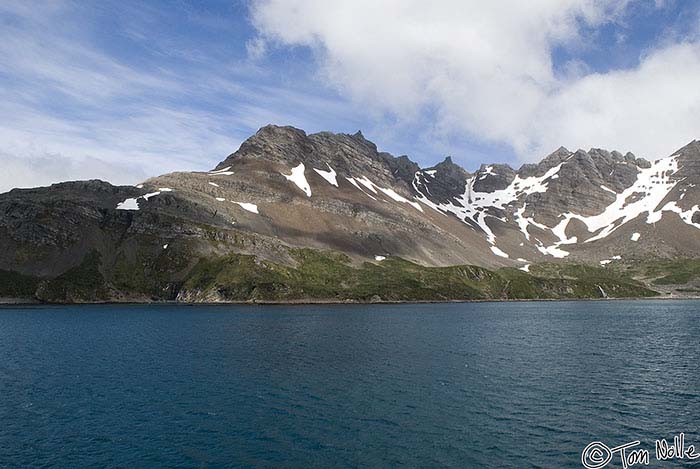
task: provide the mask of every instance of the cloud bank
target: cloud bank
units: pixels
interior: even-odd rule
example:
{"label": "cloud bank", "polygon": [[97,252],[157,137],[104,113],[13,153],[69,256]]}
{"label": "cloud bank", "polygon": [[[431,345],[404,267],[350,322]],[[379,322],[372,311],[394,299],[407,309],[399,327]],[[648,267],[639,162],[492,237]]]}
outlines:
{"label": "cloud bank", "polygon": [[[573,149],[594,146],[633,152],[650,159],[665,155],[700,135],[700,10],[697,2],[639,0],[443,0],[432,2],[413,0],[254,0],[250,2],[175,3],[168,7],[129,0],[104,0],[98,4],[60,0],[37,5],[20,0],[0,1],[0,163],[0,191],[73,179],[98,178],[124,185],[173,170],[207,170],[236,149],[241,141],[266,123],[293,125],[309,131],[363,132],[384,150],[407,154],[424,166],[449,153],[470,170],[480,162],[537,160],[561,144]],[[627,37],[647,30],[654,30],[643,47]],[[638,11],[669,12],[658,17],[630,14]],[[614,49],[617,40],[634,46]],[[595,63],[609,54],[606,68]],[[683,28],[676,28],[677,17],[685,18]]]}
{"label": "cloud bank", "polygon": [[99,178],[117,184],[134,184],[146,178],[172,171],[208,170],[238,148],[242,140],[263,125],[276,122],[314,129],[351,113],[342,102],[292,86],[279,86],[272,71],[245,60],[246,48],[243,40],[231,45],[228,40],[210,43],[197,34],[215,33],[222,27],[226,33],[239,27],[214,13],[206,17],[177,9],[179,4],[167,9],[137,3],[100,1],[99,6],[56,0],[39,7],[23,1],[6,0],[0,3],[0,114],[0,194],[15,187],[29,187],[67,180]]}
{"label": "cloud bank", "polygon": [[[623,20],[631,3],[611,0],[549,0],[484,2],[479,0],[446,0],[428,3],[421,0],[357,1],[328,0],[256,0],[251,7],[251,19],[266,45],[310,48],[316,56],[320,75],[332,86],[378,115],[388,113],[399,121],[415,121],[428,114],[435,134],[469,134],[473,140],[509,144],[522,160],[535,160],[562,144],[571,148],[600,147],[632,151],[650,158],[665,156],[677,147],[700,136],[700,45],[693,37],[668,41],[644,53],[633,68],[591,72],[585,63],[574,60],[557,67],[554,58],[557,48],[584,49],[596,28]],[[660,2],[649,7],[664,8]]]}

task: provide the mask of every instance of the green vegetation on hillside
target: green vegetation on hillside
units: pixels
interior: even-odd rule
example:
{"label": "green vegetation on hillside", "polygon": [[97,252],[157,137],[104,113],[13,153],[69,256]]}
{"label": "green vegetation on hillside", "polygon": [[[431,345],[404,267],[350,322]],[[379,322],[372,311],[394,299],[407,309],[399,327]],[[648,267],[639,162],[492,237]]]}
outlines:
{"label": "green vegetation on hillside", "polygon": [[620,277],[633,278],[653,288],[657,287],[668,292],[672,290],[681,293],[696,294],[700,289],[700,259],[686,258],[678,258],[676,259],[653,259],[642,261],[637,260],[631,261],[620,261],[609,264],[603,269],[604,275],[615,278]]}
{"label": "green vegetation on hillside", "polygon": [[644,272],[647,277],[656,277],[652,283],[656,285],[680,285],[688,283],[694,280],[700,279],[700,259],[682,259],[678,260],[660,260],[652,264],[645,266]]}
{"label": "green vegetation on hillside", "polygon": [[700,262],[661,261],[656,264],[624,265],[603,268],[577,264],[540,264],[531,266],[529,273],[512,268],[493,270],[475,266],[425,267],[400,258],[390,257],[382,262],[353,265],[349,257],[341,253],[308,249],[290,249],[289,253],[297,264],[293,266],[261,260],[251,255],[235,254],[194,258],[184,245],[181,249],[136,250],[120,252],[108,266],[103,265],[100,254],[91,251],[77,266],[52,279],[42,280],[12,272],[0,271],[0,296],[34,298],[47,302],[93,302],[128,299],[174,300],[178,295],[188,301],[345,301],[362,302],[385,301],[445,301],[499,299],[569,299],[611,297],[650,297],[658,294],[636,279],[643,275],[658,283],[698,277]]}
{"label": "green vegetation on hillside", "polygon": [[296,268],[257,260],[252,256],[234,254],[224,257],[201,259],[182,288],[196,298],[214,296],[229,301],[290,301],[311,299],[345,301],[437,301],[483,299],[544,299],[567,298],[598,298],[602,296],[601,289],[610,297],[649,297],[657,294],[631,278],[618,275],[609,275],[602,269],[571,265],[561,271],[548,266],[533,275],[509,267],[495,271],[473,266],[424,267],[399,258],[389,258],[379,263],[366,263],[353,268],[348,257],[342,254],[304,249],[295,249],[290,252],[298,263]]}
{"label": "green vegetation on hillside", "polygon": [[35,277],[25,275],[11,271],[0,270],[0,297],[21,298],[28,298],[33,297],[40,280]]}
{"label": "green vegetation on hillside", "polygon": [[86,255],[78,266],[72,268],[55,278],[41,283],[37,289],[36,296],[39,300],[50,302],[70,303],[75,302],[94,302],[105,301],[109,299],[109,291],[99,268],[101,264],[99,252],[93,251]]}
{"label": "green vegetation on hillside", "polygon": [[185,270],[190,260],[190,253],[184,245],[177,249],[152,249],[148,245],[139,246],[129,255],[123,251],[119,252],[110,273],[109,281],[118,291],[150,297],[156,300],[174,300],[177,293],[176,288],[178,282],[174,281],[180,271]]}

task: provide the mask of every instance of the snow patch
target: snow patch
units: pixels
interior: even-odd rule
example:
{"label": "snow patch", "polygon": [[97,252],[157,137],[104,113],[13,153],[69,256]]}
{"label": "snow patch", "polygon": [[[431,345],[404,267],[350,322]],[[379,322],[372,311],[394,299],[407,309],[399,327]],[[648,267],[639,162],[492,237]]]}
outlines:
{"label": "snow patch", "polygon": [[334,169],[327,164],[327,165],[330,170],[326,171],[315,168],[312,169],[322,177],[330,184],[336,187],[338,187],[337,179],[337,175]]}
{"label": "snow patch", "polygon": [[[570,221],[576,219],[583,222],[591,235],[585,242],[591,242],[605,238],[622,226],[640,216],[646,216],[646,222],[651,224],[660,221],[664,212],[675,212],[684,223],[700,229],[700,223],[693,223],[693,215],[700,211],[697,205],[689,209],[683,209],[674,201],[661,205],[679,182],[671,178],[679,169],[678,154],[656,161],[648,168],[640,168],[636,180],[631,186],[619,193],[601,184],[600,188],[615,195],[615,200],[598,215],[586,216],[575,213],[563,213],[555,226],[548,227],[525,216],[526,204],[516,210],[513,217],[526,240],[532,239],[528,229],[535,227],[551,232],[558,239],[552,246],[546,246],[538,240],[536,248],[545,255],[561,258],[570,255],[560,246],[579,243],[576,237],[567,238],[566,231]],[[547,192],[549,180],[556,179],[563,162],[541,175],[522,178],[517,175],[508,187],[490,193],[473,190],[475,181],[493,173],[491,165],[467,179],[465,193],[460,197],[455,197],[454,202],[438,204],[431,201],[428,183],[423,172],[417,171],[412,185],[419,195],[416,199],[440,213],[454,215],[465,223],[484,232],[488,242],[495,246],[496,238],[488,222],[499,216],[491,210],[502,210],[519,205],[518,201],[531,194]],[[634,240],[639,240],[638,233]]]}
{"label": "snow patch", "polygon": [[300,163],[297,167],[293,168],[291,174],[287,175],[283,173],[281,173],[286,179],[292,182],[304,192],[308,196],[306,197],[311,197],[311,189],[309,184],[304,174],[305,170],[305,167],[303,163]]}
{"label": "snow patch", "polygon": [[369,197],[374,200],[378,200],[376,198],[369,194],[364,190],[363,190],[354,178],[350,177],[346,177],[346,181],[347,180],[355,187]]}
{"label": "snow patch", "polygon": [[562,258],[567,257],[570,253],[561,249],[559,249],[557,245],[554,245],[546,247],[540,244],[535,247],[544,255],[549,255],[556,258]]}
{"label": "snow patch", "polygon": [[[482,177],[486,174],[493,174],[491,166],[486,167],[484,171],[467,179],[465,191],[461,198],[455,199],[458,204],[448,203],[436,204],[429,200],[419,186],[425,186],[425,182],[419,179],[419,173],[414,177],[413,186],[420,196],[416,196],[416,199],[433,209],[441,213],[451,213],[468,225],[476,224],[485,234],[488,242],[493,245],[497,239],[487,222],[488,218],[501,219],[487,211],[491,208],[503,210],[507,206],[516,202],[522,197],[535,193],[547,192],[548,180],[557,174],[564,162],[546,171],[542,176],[533,176],[522,179],[518,174],[507,188],[490,192],[477,192],[473,187],[477,177]],[[523,218],[524,209],[521,209],[518,221],[521,230],[525,234],[529,225],[539,226],[531,219]]]}
{"label": "snow patch", "polygon": [[700,210],[698,205],[693,206],[692,208],[684,211],[682,208],[678,207],[675,202],[671,201],[664,206],[661,211],[670,211],[678,214],[682,221],[689,225],[700,229],[700,224],[692,222],[693,215]]}
{"label": "snow patch", "polygon": [[524,204],[519,210],[515,212],[516,222],[520,228],[521,231],[524,235],[527,240],[530,240],[530,235],[528,229],[529,225],[532,225],[542,229],[549,229],[544,225],[536,222],[531,218],[525,217],[524,214],[527,204]]}
{"label": "snow patch", "polygon": [[136,198],[128,198],[122,202],[118,203],[116,207],[117,210],[140,210],[138,203]]}
{"label": "snow patch", "polygon": [[604,266],[611,263],[614,260],[621,260],[622,258],[621,256],[617,255],[613,256],[612,255],[611,259],[602,260],[600,261],[600,265]]}
{"label": "snow patch", "polygon": [[220,170],[216,170],[212,171],[209,172],[210,175],[231,175],[235,173],[232,171],[230,171],[231,166],[229,166]]}
{"label": "snow patch", "polygon": [[495,173],[493,171],[493,167],[489,165],[485,167],[483,172],[481,172],[481,174],[478,180],[483,180],[487,178],[489,174],[490,175],[495,175]]}
{"label": "snow patch", "polygon": [[[605,238],[621,226],[643,214],[647,214],[647,223],[654,223],[656,219],[660,219],[663,209],[657,211],[656,208],[675,186],[677,182],[670,180],[670,176],[678,170],[677,156],[672,156],[655,162],[649,168],[641,169],[634,184],[616,196],[616,200],[605,209],[601,214],[587,217],[576,215],[571,216],[582,221],[587,227],[590,232],[596,232],[600,230],[598,234],[586,240],[586,243]],[[646,193],[647,195],[632,203],[626,203],[627,199],[635,193]]]}
{"label": "snow patch", "polygon": [[251,203],[239,202],[235,202],[233,203],[237,204],[243,209],[250,212],[257,214],[259,214],[258,208],[256,204]]}
{"label": "snow patch", "polygon": [[417,202],[409,200],[397,193],[392,188],[384,188],[375,184],[365,176],[361,178],[345,178],[357,188],[374,200],[378,200],[376,198],[365,191],[360,185],[360,184],[373,193],[378,194],[381,192],[393,200],[401,203],[405,203],[409,204],[421,212],[424,212],[422,206]]}
{"label": "snow patch", "polygon": [[379,255],[375,255],[375,261],[382,261],[386,259],[386,257],[384,256]]}
{"label": "snow patch", "polygon": [[640,233],[636,232],[632,234],[630,239],[635,242],[639,240],[640,238]]}
{"label": "snow patch", "polygon": [[377,190],[375,189],[375,185],[365,176],[361,177],[363,178],[356,178],[357,183],[358,182],[374,193],[377,194]]}
{"label": "snow patch", "polygon": [[209,185],[219,188],[217,187],[221,187],[216,183],[212,182],[208,182]]}
{"label": "snow patch", "polygon": [[[589,216],[583,216],[572,213],[562,214],[563,220],[551,231],[560,238],[559,244],[568,244],[572,242],[576,242],[574,238],[567,240],[564,233],[568,224],[571,219],[578,219],[585,224],[589,232],[597,234],[587,239],[586,243],[605,238],[615,231],[624,224],[642,215],[647,214],[646,222],[651,224],[660,220],[664,211],[676,211],[670,202],[657,211],[659,205],[676,185],[678,181],[673,181],[669,178],[678,170],[677,155],[655,161],[650,168],[641,169],[634,184],[617,195],[616,200],[605,208],[603,212],[597,215]],[[626,203],[629,198],[641,192],[646,195],[631,203]]]}
{"label": "snow patch", "polygon": [[410,201],[397,193],[393,190],[389,188],[382,188],[378,188],[385,194],[394,200],[398,202],[404,203],[408,203],[421,212],[423,212],[423,208],[416,202]]}
{"label": "snow patch", "polygon": [[225,198],[216,197],[216,200],[222,202],[226,200]]}
{"label": "snow patch", "polygon": [[136,198],[129,198],[117,204],[116,209],[119,210],[140,210],[140,207],[138,203],[138,199],[148,200],[153,197],[161,194],[161,192],[169,192],[173,190],[169,188],[159,188],[158,191],[145,194]]}
{"label": "snow patch", "polygon": [[509,258],[509,255],[497,247],[495,246],[491,246],[490,248],[493,253],[498,256],[505,258]]}

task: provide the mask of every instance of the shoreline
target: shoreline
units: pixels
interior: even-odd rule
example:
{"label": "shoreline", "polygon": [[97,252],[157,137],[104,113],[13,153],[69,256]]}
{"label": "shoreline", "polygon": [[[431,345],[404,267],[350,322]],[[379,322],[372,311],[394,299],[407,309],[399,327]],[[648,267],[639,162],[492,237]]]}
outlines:
{"label": "shoreline", "polygon": [[504,303],[527,302],[567,302],[574,301],[578,302],[593,301],[634,301],[653,300],[657,301],[680,300],[700,300],[700,296],[659,296],[650,297],[625,297],[603,298],[549,298],[527,299],[477,299],[451,300],[371,301],[366,302],[358,301],[320,300],[274,301],[269,300],[259,301],[196,302],[164,301],[116,301],[61,303],[51,303],[25,299],[13,298],[8,301],[4,298],[0,298],[0,308],[19,306],[86,306],[105,305],[144,306],[266,306],[304,306],[327,305],[333,306],[344,305],[390,305],[413,304],[448,304],[471,303]]}

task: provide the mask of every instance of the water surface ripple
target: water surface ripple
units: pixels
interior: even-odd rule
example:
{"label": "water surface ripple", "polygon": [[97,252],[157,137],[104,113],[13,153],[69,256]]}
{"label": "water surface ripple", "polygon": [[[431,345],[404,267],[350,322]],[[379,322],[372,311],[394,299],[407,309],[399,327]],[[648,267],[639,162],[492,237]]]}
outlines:
{"label": "water surface ripple", "polygon": [[[685,432],[687,442],[700,445],[700,301],[596,301],[347,306],[154,306],[6,307],[0,309],[0,467],[397,467],[580,467],[581,449],[598,439],[612,446],[638,439],[653,453],[655,439]],[[665,462],[654,467],[678,467],[678,463]]]}

